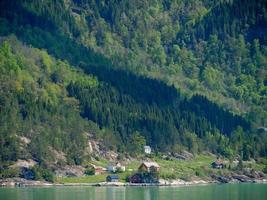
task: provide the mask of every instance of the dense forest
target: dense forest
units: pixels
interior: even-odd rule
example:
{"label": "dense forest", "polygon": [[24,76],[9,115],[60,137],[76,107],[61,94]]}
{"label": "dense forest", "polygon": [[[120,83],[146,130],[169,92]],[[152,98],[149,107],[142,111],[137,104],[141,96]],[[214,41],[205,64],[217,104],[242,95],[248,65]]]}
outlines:
{"label": "dense forest", "polygon": [[[241,155],[244,160],[267,156],[267,135],[261,127],[266,127],[267,111],[267,52],[266,39],[267,28],[266,1],[228,0],[214,1],[204,0],[185,0],[107,1],[69,0],[65,1],[10,0],[0,2],[0,70],[1,74],[0,99],[0,157],[1,169],[19,159],[33,158],[44,168],[54,165],[71,164],[80,164],[91,157],[87,151],[88,133],[93,133],[94,137],[101,140],[105,147],[121,153],[138,151],[138,141],[144,141],[158,151],[170,151],[177,152],[185,150],[195,153],[207,151],[231,158]],[[67,159],[62,163],[56,163],[56,152],[64,152]]]}
{"label": "dense forest", "polygon": [[47,1],[34,1],[13,0],[1,2],[1,11],[3,32],[16,32],[19,36],[38,47],[47,49],[52,48],[55,55],[64,53],[64,58],[70,54],[79,61],[81,56],[85,59],[83,55],[77,55],[76,50],[72,49],[70,42],[61,42],[70,48],[60,48],[61,46],[55,46],[55,39],[41,33],[38,29],[44,30],[53,35],[63,40],[61,33],[84,47],[89,48],[111,60],[113,67],[124,69],[131,72],[162,80],[169,85],[173,85],[184,93],[190,96],[197,93],[202,94],[226,108],[252,119],[257,118],[256,122],[259,127],[266,124],[266,43],[267,27],[266,12],[266,0],[251,1],[247,0],[221,0],[217,2],[205,0],[189,1],[178,0],[172,1],[165,0],[129,1],[91,1],[83,0],[67,1],[59,0],[54,3]]}

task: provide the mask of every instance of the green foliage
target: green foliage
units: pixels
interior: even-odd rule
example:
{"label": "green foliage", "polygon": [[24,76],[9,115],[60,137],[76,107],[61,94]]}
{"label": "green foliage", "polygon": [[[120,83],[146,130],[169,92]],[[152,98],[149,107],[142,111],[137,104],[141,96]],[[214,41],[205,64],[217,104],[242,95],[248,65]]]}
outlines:
{"label": "green foliage", "polygon": [[90,167],[86,168],[84,173],[87,175],[94,175],[95,173],[95,169],[93,167]]}
{"label": "green foliage", "polygon": [[146,144],[145,138],[138,132],[134,132],[131,136],[130,138],[130,142],[129,146],[130,146],[129,150],[130,150],[129,152],[133,153],[135,152],[139,154],[142,153],[144,145]]}
{"label": "green foliage", "polygon": [[44,180],[50,182],[54,182],[55,180],[55,178],[53,172],[51,170],[42,168],[43,167],[36,166],[32,168],[33,174],[34,176],[34,180]]}
{"label": "green foliage", "polygon": [[[47,50],[47,52],[27,47],[12,39],[3,42],[0,52],[0,123],[1,162],[14,161],[24,156],[21,147],[20,136],[28,137],[32,142],[24,149],[43,166],[55,162],[53,154],[54,150],[65,152],[68,164],[82,164],[84,157],[84,150],[87,144],[85,132],[97,129],[91,122],[96,123],[99,127],[95,133],[103,142],[106,148],[121,151],[130,148],[139,153],[144,141],[157,150],[169,151],[171,149],[178,151],[186,149],[194,153],[205,150],[232,158],[239,154],[245,160],[267,155],[266,134],[255,130],[266,124],[266,68],[267,62],[266,31],[262,27],[266,22],[266,12],[264,0],[254,1],[222,1],[218,2],[197,0],[193,1],[125,1],[69,1],[21,1],[0,1],[0,35],[15,34],[23,43]],[[141,134],[137,137],[129,138],[136,130]],[[69,66],[68,62],[80,68],[75,70]],[[56,60],[50,54],[57,58],[65,61]],[[96,75],[97,79],[88,74]],[[232,110],[235,114],[227,111]],[[151,77],[158,80],[146,78]]]}
{"label": "green foliage", "polygon": [[208,175],[208,171],[206,166],[204,167],[202,167],[196,168],[195,173],[196,176],[201,177],[206,177]]}
{"label": "green foliage", "polygon": [[[187,94],[200,93],[237,113],[242,113],[259,108],[264,108],[266,100],[266,84],[264,84],[266,73],[266,36],[264,26],[266,22],[266,5],[263,0],[254,1],[244,0],[214,2],[201,0],[191,1],[165,1],[165,0],[134,2],[128,0],[121,2],[110,1],[101,3],[97,1],[73,1],[66,3],[62,0],[52,3],[48,1],[12,1],[8,4],[3,1],[0,5],[1,12],[2,34],[15,33],[23,40],[35,46],[47,49],[57,57],[73,62],[77,65],[82,61],[86,63],[107,63],[101,56],[91,53],[84,57],[73,44],[77,42],[95,50],[110,58],[116,67],[122,68],[137,73],[163,80],[178,87]],[[44,56],[42,60],[44,66],[49,70],[49,60]],[[60,80],[57,72],[51,76],[56,81]],[[256,116],[256,118],[264,120],[264,116]],[[17,15],[10,14],[9,10],[14,11]],[[74,39],[69,41],[63,35]],[[17,24],[21,24],[23,28],[18,28]]]}
{"label": "green foliage", "polygon": [[[33,158],[42,165],[46,165],[55,161],[53,150],[65,152],[68,159],[69,163],[73,163],[80,164],[84,157],[83,151],[86,146],[86,138],[84,134],[85,129],[90,129],[89,123],[82,118],[79,113],[77,100],[68,97],[65,85],[69,84],[71,80],[78,80],[87,85],[97,85],[97,80],[84,75],[76,70],[71,69],[69,65],[57,61],[46,53],[46,52],[24,46],[14,38],[10,37],[3,42],[0,51],[1,62],[0,60],[1,80],[0,94],[1,120],[0,139],[1,151],[0,156],[1,162],[11,161],[15,161],[20,158],[23,159],[28,156]],[[19,137],[27,137],[31,142],[25,146]],[[50,77],[55,74],[58,74],[57,79]],[[50,179],[49,172],[45,176]]]}
{"label": "green foliage", "polygon": [[18,177],[20,173],[20,170],[16,168],[10,168],[6,169],[1,169],[0,172],[0,177],[3,178],[9,178]]}

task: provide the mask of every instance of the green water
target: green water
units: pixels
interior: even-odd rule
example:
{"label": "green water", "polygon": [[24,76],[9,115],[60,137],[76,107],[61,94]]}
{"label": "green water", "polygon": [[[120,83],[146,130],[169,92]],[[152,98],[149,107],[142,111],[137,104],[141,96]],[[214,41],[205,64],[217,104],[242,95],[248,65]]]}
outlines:
{"label": "green water", "polygon": [[35,187],[13,188],[0,188],[0,200],[151,200],[215,200],[267,200],[267,184],[225,184],[223,185],[190,186],[178,187]]}

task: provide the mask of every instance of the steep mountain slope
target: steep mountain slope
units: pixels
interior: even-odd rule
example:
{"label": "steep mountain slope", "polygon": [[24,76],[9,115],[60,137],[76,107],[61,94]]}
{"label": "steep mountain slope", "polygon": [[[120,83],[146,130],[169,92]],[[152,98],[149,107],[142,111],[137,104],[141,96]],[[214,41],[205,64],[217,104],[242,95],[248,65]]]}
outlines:
{"label": "steep mountain slope", "polygon": [[[240,117],[235,116],[200,96],[195,96],[191,99],[182,98],[176,90],[158,81],[136,76],[123,72],[97,68],[94,73],[104,82],[100,82],[95,79],[69,67],[67,63],[55,60],[49,56],[46,52],[24,46],[15,40],[11,38],[4,42],[1,51],[1,62],[2,78],[1,97],[2,141],[3,148],[7,150],[7,155],[3,150],[2,161],[15,160],[22,156],[17,148],[14,154],[9,141],[12,137],[16,142],[16,136],[27,137],[31,140],[29,155],[38,160],[47,159],[45,154],[31,148],[43,141],[57,150],[65,152],[70,157],[73,153],[75,163],[79,163],[78,159],[82,159],[84,154],[80,152],[86,148],[86,136],[83,132],[91,132],[93,123],[84,119],[88,119],[96,123],[102,128],[108,128],[110,137],[114,137],[109,146],[122,152],[131,142],[131,136],[138,130],[149,145],[162,151],[178,146],[194,151],[202,151],[206,148],[204,144],[209,142],[210,133],[221,139],[228,141],[227,137],[240,126],[244,129],[250,129],[250,124]],[[218,153],[226,147],[218,145],[215,149],[207,149]],[[195,140],[194,148],[190,147],[184,139]],[[73,145],[77,148],[77,152],[73,150]],[[91,71],[94,66],[87,66]],[[79,143],[76,147],[76,138]],[[79,117],[80,112],[83,118]],[[18,148],[15,141],[14,145]],[[42,155],[36,154],[38,152]]]}
{"label": "steep mountain slope", "polygon": [[[59,0],[54,2],[48,1],[11,0],[0,2],[0,33],[7,42],[3,42],[0,52],[1,86],[0,90],[1,122],[1,164],[5,165],[18,159],[32,158],[37,161],[44,167],[50,166],[56,160],[52,151],[63,152],[66,157],[65,164],[80,164],[90,158],[87,152],[88,132],[93,133],[94,137],[101,139],[107,149],[114,149],[121,153],[138,151],[134,144],[139,141],[144,141],[158,151],[180,151],[184,149],[196,153],[206,150],[229,157],[241,155],[246,159],[267,156],[266,136],[265,132],[258,132],[256,127],[266,125],[266,63],[267,65],[265,38],[253,33],[255,27],[264,32],[263,25],[266,21],[265,5],[264,1],[246,4],[240,13],[231,17],[237,20],[252,7],[256,11],[245,17],[254,17],[255,20],[242,22],[229,33],[228,28],[223,31],[213,18],[220,9],[225,13],[235,10],[240,1],[221,1],[215,4],[210,1],[81,1]],[[232,26],[229,16],[219,22],[227,27]],[[21,140],[25,137],[31,140],[25,148],[21,148]],[[242,117],[232,112],[242,113]],[[249,24],[243,29],[243,23]],[[216,100],[216,104],[207,99]],[[204,25],[204,32],[200,31]],[[214,28],[205,27],[209,25]]]}
{"label": "steep mountain slope", "polygon": [[28,24],[57,34],[61,32],[85,46],[89,47],[111,59],[115,67],[126,69],[136,73],[159,79],[180,89],[187,94],[200,93],[237,113],[258,112],[256,123],[260,126],[265,125],[266,107],[266,27],[266,4],[265,0],[249,1],[242,0],[211,2],[213,1],[169,1],[165,0],[149,1],[90,1],[84,0],[66,1],[60,0],[55,3],[48,1],[21,1],[2,2],[0,14],[14,24],[21,25]]}
{"label": "steep mountain slope", "polygon": [[[84,154],[83,152],[87,144],[87,137],[84,133],[88,130],[88,121],[80,117],[78,106],[79,102],[75,98],[68,97],[66,87],[71,81],[83,81],[85,85],[92,87],[96,87],[98,83],[96,79],[90,76],[86,76],[82,73],[70,68],[68,64],[64,62],[56,60],[50,56],[44,51],[26,47],[13,38],[9,38],[3,44],[3,38],[1,38],[0,62],[1,76],[0,104],[1,108],[1,137],[0,141],[1,147],[1,164],[19,159],[25,159],[32,158],[42,164],[46,164],[55,161],[53,150],[65,152],[68,162],[80,163]],[[28,138],[29,142],[23,143],[23,138]]]}

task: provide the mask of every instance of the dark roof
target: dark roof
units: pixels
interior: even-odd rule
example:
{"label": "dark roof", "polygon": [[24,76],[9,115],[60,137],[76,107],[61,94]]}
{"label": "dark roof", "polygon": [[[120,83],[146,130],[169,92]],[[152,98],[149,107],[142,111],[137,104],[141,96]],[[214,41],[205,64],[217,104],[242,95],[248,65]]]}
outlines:
{"label": "dark roof", "polygon": [[111,178],[112,179],[119,179],[119,176],[117,175],[108,175],[107,177]]}
{"label": "dark roof", "polygon": [[143,162],[140,166],[140,168],[143,164],[144,165],[148,168],[153,167],[159,168],[160,166],[155,162]]}

